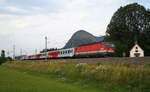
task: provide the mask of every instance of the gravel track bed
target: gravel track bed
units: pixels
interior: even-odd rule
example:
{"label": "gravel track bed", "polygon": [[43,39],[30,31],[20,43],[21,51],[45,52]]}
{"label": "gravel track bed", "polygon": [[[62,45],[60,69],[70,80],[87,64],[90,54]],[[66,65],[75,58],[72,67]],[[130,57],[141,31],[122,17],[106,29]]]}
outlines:
{"label": "gravel track bed", "polygon": [[[97,63],[102,64],[119,64],[134,65],[144,65],[146,63],[150,63],[150,57],[140,57],[136,58],[122,57],[108,57],[106,58],[85,58],[71,59],[52,59],[47,61],[52,62],[57,62],[61,61],[59,62],[63,61],[67,62],[80,63],[97,64],[99,64]],[[40,61],[44,61],[42,60],[37,60]]]}

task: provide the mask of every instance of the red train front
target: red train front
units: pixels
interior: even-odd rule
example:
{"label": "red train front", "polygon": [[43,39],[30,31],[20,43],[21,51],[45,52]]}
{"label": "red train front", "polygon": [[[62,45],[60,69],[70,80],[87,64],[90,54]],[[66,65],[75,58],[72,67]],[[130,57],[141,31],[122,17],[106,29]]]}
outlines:
{"label": "red train front", "polygon": [[85,45],[79,46],[75,48],[75,56],[80,57],[89,57],[93,56],[94,57],[107,56],[108,55],[109,56],[113,54],[114,54],[115,50],[115,48],[114,44],[113,44],[109,42],[98,42],[100,43],[96,43]]}

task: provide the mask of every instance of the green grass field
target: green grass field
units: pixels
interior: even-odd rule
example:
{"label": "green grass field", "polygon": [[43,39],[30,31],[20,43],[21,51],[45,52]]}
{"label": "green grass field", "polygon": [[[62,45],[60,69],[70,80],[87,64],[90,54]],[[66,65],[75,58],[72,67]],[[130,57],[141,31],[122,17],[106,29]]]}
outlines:
{"label": "green grass field", "polygon": [[19,71],[12,69],[4,67],[1,67],[0,65],[0,92],[101,92],[103,91],[93,89],[91,88],[86,88],[80,85],[76,85],[71,83],[61,82],[56,79],[58,78],[51,77],[47,77],[43,75],[44,76],[40,75],[39,76],[37,75],[31,74],[27,72],[21,71]]}
{"label": "green grass field", "polygon": [[141,66],[117,65],[104,65],[99,63],[94,65],[83,63],[73,63],[61,61],[57,62],[25,62],[21,61],[19,62],[9,62],[5,63],[1,66],[0,67],[0,92],[150,92],[150,69],[149,64],[146,64],[146,66]]}

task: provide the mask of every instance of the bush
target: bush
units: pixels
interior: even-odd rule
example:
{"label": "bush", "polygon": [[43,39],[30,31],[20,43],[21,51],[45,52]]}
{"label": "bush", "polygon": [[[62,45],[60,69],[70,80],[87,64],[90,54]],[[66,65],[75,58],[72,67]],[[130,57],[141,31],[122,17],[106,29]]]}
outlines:
{"label": "bush", "polygon": [[5,58],[1,58],[0,56],[0,65],[5,62],[6,62],[6,59]]}
{"label": "bush", "polygon": [[4,58],[0,57],[0,66],[3,62],[4,63],[8,61],[12,61],[12,58],[10,57]]}
{"label": "bush", "polygon": [[150,67],[150,62],[148,62],[143,65],[146,67]]}

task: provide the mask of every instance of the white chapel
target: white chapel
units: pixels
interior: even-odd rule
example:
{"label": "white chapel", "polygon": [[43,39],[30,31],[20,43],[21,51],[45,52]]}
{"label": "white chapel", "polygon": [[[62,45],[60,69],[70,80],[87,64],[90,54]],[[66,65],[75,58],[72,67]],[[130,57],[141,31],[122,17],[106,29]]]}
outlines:
{"label": "white chapel", "polygon": [[130,51],[130,57],[144,57],[144,50],[136,43]]}

